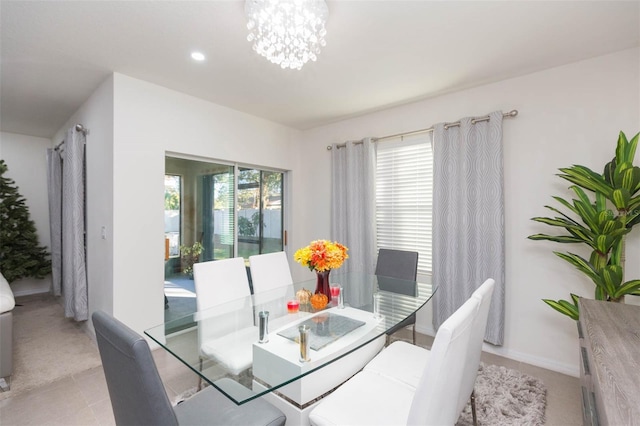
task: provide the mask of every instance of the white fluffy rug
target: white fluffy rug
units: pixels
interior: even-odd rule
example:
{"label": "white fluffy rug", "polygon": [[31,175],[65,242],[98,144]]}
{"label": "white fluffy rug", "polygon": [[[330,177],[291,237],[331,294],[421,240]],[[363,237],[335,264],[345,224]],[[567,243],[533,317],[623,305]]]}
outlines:
{"label": "white fluffy rug", "polygon": [[[492,425],[527,425],[536,426],[545,424],[546,388],[542,382],[538,379],[515,370],[493,365],[481,364],[476,381],[475,389],[478,424],[483,426]],[[458,426],[472,425],[472,417],[469,403],[457,423]]]}

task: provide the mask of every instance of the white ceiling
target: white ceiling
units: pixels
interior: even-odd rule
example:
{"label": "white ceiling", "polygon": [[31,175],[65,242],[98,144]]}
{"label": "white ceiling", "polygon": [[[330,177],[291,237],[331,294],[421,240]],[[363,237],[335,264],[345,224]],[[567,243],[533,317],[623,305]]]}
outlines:
{"label": "white ceiling", "polygon": [[[328,1],[327,45],[315,63],[309,62],[301,71],[283,70],[255,54],[247,40],[243,1],[0,1],[1,32],[0,130],[50,138],[112,71],[125,74],[299,129],[306,129],[387,107],[516,76],[640,45],[640,10],[638,1],[349,1]],[[200,50],[208,57],[204,63],[196,63],[189,58],[192,50]]]}

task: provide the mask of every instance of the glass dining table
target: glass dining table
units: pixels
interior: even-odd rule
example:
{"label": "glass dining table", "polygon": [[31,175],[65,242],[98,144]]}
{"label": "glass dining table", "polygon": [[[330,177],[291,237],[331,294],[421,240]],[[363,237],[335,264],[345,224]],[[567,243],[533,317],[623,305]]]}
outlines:
{"label": "glass dining table", "polygon": [[384,346],[386,333],[428,303],[436,289],[430,284],[359,273],[337,273],[333,271],[330,277],[331,287],[342,287],[342,305],[335,296],[324,309],[316,310],[309,304],[297,302],[306,302],[302,289],[314,292],[317,280],[303,281],[227,303],[146,330],[145,334],[187,366],[204,381],[215,387],[239,406],[258,397],[275,395],[301,411],[356,373]]}

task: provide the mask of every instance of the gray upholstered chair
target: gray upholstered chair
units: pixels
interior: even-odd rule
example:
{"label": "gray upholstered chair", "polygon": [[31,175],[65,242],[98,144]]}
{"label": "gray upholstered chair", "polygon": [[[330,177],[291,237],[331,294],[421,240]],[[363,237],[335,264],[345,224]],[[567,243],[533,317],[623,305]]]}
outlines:
{"label": "gray upholstered chair", "polygon": [[[121,322],[102,311],[97,311],[92,316],[93,323],[116,423],[120,425],[213,425],[284,425],[286,418],[282,412],[264,400],[258,399],[239,406],[211,386],[174,407],[170,403],[146,340]],[[235,385],[242,386],[228,379],[224,379],[224,386]]]}
{"label": "gray upholstered chair", "polygon": [[[385,289],[386,282],[383,277],[387,277],[411,281],[415,281],[417,277],[418,252],[379,248],[375,274],[379,276],[378,281],[380,289]],[[412,336],[414,345],[416,340],[416,333],[415,329],[416,315],[413,314],[387,332],[388,336],[405,327],[413,324]]]}

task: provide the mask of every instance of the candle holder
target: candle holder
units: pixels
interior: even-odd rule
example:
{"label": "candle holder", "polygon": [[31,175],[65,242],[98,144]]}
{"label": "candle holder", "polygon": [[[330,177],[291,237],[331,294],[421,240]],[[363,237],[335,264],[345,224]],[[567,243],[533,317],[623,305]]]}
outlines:
{"label": "candle holder", "polygon": [[309,362],[310,360],[309,354],[310,348],[310,344],[309,337],[310,327],[307,325],[300,325],[299,328],[299,333],[300,333],[299,337],[300,359],[299,357],[300,362]]}
{"label": "candle holder", "polygon": [[373,296],[373,308],[374,318],[376,319],[380,319],[384,316],[381,313],[381,305],[380,307],[381,301],[381,294],[379,293],[374,293]]}
{"label": "candle holder", "polygon": [[259,311],[259,343],[266,343],[269,341],[268,334],[268,323],[269,311]]}
{"label": "candle holder", "polygon": [[340,309],[344,308],[344,299],[343,290],[340,284],[333,284],[330,288],[332,296],[332,300],[335,301],[337,308]]}
{"label": "candle holder", "polygon": [[297,300],[291,300],[287,302],[287,309],[288,313],[297,313],[299,312],[300,304]]}

